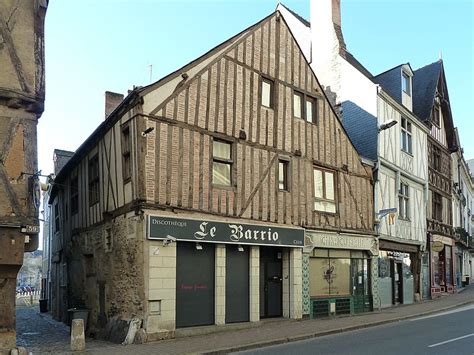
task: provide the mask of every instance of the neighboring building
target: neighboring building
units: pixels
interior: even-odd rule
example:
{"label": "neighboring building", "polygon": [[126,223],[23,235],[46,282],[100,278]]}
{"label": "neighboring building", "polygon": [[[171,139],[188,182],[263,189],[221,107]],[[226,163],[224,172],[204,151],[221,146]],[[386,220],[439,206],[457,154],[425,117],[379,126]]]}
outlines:
{"label": "neighboring building", "polygon": [[459,149],[455,142],[454,127],[444,69],[443,62],[440,60],[414,71],[413,82],[413,111],[421,120],[431,127],[431,131],[428,137],[428,162],[429,192],[427,214],[427,245],[429,245],[430,257],[429,261],[431,278],[430,293],[433,298],[444,292],[455,292],[454,235],[452,224],[452,200],[451,153]]}
{"label": "neighboring building", "polygon": [[[65,310],[70,307],[90,308],[89,331],[107,331],[135,317],[140,318],[149,341],[172,336],[181,327],[251,321],[278,316],[297,319],[303,316],[370,310],[372,305],[371,273],[375,272],[378,249],[374,231],[372,167],[363,164],[281,15],[277,11],[177,71],[149,86],[135,89],[122,101],[118,94],[106,94],[107,118],[81,146],[56,177],[50,197],[54,234],[59,246],[52,254],[61,274],[51,273],[53,290],[62,290],[61,305],[52,304],[53,314],[65,321]],[[116,332],[115,339],[124,340]]]}
{"label": "neighboring building", "polygon": [[37,251],[25,253],[24,258],[23,264],[18,274],[17,279],[17,286],[31,286],[35,292],[40,290],[42,274],[42,262],[43,252],[40,250],[35,250]]}
{"label": "neighboring building", "polygon": [[0,1],[0,158],[0,278],[1,282],[0,293],[0,353],[7,352],[16,347],[15,314],[15,291],[17,274],[22,265],[24,252],[37,250],[38,244],[38,234],[39,230],[38,209],[41,195],[37,175],[37,121],[44,109],[44,22],[48,0],[24,0],[22,1]]}
{"label": "neighboring building", "polygon": [[[463,150],[459,149],[451,154],[452,160],[452,177],[453,181],[452,198],[452,205],[455,246],[455,271],[456,287],[460,288],[465,285],[470,277],[470,256],[469,251],[470,239],[472,235],[471,222],[472,214],[473,184],[471,174],[468,166],[463,156]],[[455,128],[455,137],[457,146],[461,147],[457,128]]]}
{"label": "neighboring building", "polygon": [[[64,297],[57,292],[53,293],[52,280],[52,272],[59,274],[57,262],[57,254],[61,247],[58,238],[54,238],[54,229],[57,221],[52,218],[53,214],[52,209],[48,202],[51,195],[51,191],[54,178],[60,171],[74,154],[74,152],[55,149],[53,155],[54,173],[48,176],[46,183],[47,188],[43,195],[44,206],[43,215],[43,278],[41,284],[41,294],[42,302],[45,302],[48,308],[48,302],[50,309],[53,302],[56,304],[55,311],[60,310],[60,299]],[[61,313],[52,314],[59,318]],[[53,288],[58,291],[57,287]]]}
{"label": "neighboring building", "polygon": [[[347,50],[343,37],[339,0],[327,1],[311,1],[311,24],[281,4],[277,7],[282,13],[329,97],[340,110],[344,126],[359,153],[374,162],[375,196],[374,204],[379,235],[379,264],[373,279],[378,283],[374,306],[383,307],[401,303],[413,303],[416,294],[422,294],[421,258],[426,246],[426,206],[428,181],[426,160],[428,127],[413,114],[411,96],[401,82],[405,73],[410,81],[413,74],[409,64],[401,65],[375,77]],[[386,214],[391,209],[398,209],[398,218],[393,214]],[[388,81],[387,76],[399,79]],[[396,123],[391,129],[389,122]]]}

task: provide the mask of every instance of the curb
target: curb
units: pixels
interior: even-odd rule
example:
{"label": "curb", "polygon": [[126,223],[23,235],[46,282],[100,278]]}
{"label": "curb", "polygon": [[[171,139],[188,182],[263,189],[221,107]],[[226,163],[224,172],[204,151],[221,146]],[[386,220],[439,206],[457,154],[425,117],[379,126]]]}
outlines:
{"label": "curb", "polygon": [[314,333],[311,333],[287,337],[247,344],[231,347],[216,349],[214,350],[201,352],[200,354],[211,355],[216,355],[227,354],[232,352],[243,351],[265,347],[299,341],[341,333],[345,332],[374,327],[381,325],[398,322],[423,316],[438,313],[462,306],[469,304],[473,304],[474,300],[469,300],[453,305],[447,306],[443,308],[423,312],[407,316],[384,320],[363,324],[351,326]]}

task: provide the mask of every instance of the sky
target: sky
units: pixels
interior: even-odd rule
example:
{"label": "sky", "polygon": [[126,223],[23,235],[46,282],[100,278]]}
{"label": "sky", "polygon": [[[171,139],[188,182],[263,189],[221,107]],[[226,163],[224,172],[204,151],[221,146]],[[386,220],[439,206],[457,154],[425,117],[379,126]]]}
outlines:
{"label": "sky", "polygon": [[[75,151],[104,119],[104,92],[111,91],[126,94],[128,89],[155,81],[186,64],[274,11],[278,2],[274,0],[87,0],[77,1],[51,0],[47,11],[45,35],[46,63],[46,95],[45,110],[38,124],[39,169],[45,174],[53,172],[53,152],[55,148]],[[348,50],[368,69],[375,75],[399,64],[409,62],[413,69],[435,62],[441,55],[445,65],[448,88],[455,124],[459,129],[461,141],[466,159],[474,158],[474,118],[471,110],[474,99],[474,23],[474,0],[341,0],[342,28]],[[309,0],[285,0],[283,4],[309,20]]]}

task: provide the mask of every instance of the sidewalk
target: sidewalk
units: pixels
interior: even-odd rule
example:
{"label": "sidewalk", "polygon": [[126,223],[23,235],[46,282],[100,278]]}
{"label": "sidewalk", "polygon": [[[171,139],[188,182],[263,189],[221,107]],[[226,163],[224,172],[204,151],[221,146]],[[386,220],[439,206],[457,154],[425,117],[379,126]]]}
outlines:
{"label": "sidewalk", "polygon": [[[260,322],[258,325],[234,331],[231,325],[226,331],[204,335],[198,335],[139,345],[124,346],[93,340],[87,341],[86,352],[96,354],[131,354],[137,355],[144,354],[172,354],[195,353],[217,354],[250,349],[300,340],[378,325],[402,320],[445,310],[469,303],[474,303],[474,284],[462,292],[437,299],[414,304],[395,307],[373,312],[350,316],[343,316],[323,319],[299,320],[272,320]],[[49,349],[38,344],[33,350],[34,354],[43,353],[68,353],[68,343],[60,347],[56,345],[54,349]]]}

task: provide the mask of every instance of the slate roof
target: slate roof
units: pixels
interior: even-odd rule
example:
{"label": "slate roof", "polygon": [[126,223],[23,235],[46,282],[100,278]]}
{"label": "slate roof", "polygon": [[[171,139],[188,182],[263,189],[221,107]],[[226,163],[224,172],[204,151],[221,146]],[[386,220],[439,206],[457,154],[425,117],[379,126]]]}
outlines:
{"label": "slate roof", "polygon": [[414,71],[413,82],[413,112],[423,121],[429,121],[437,87],[442,67],[442,61],[440,60]]}
{"label": "slate roof", "polygon": [[364,157],[376,161],[377,159],[377,136],[378,132],[377,123],[377,118],[361,108],[353,102],[349,101],[342,102],[342,121],[343,125],[359,154]]}
{"label": "slate roof", "polygon": [[373,81],[378,84],[382,86],[382,88],[392,96],[397,102],[402,103],[401,90],[402,92],[401,85],[401,73],[403,64],[399,65],[373,77]]}

